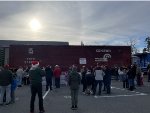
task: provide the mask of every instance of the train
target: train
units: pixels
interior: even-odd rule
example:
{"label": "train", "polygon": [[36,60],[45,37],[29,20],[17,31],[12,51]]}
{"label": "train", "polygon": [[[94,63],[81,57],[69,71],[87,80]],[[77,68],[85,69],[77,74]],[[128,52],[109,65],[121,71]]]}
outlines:
{"label": "train", "polygon": [[84,65],[88,67],[93,66],[95,66],[97,63],[101,65],[118,66],[126,66],[131,65],[131,46],[96,46],[90,45],[92,46],[70,45],[58,45],[60,46],[54,45],[10,45],[9,50],[9,64],[11,67],[15,67],[24,66],[22,67],[30,66],[32,62],[32,61],[36,60],[40,62],[40,66],[45,66],[49,65],[53,66],[58,65],[64,69],[74,64],[80,67]]}

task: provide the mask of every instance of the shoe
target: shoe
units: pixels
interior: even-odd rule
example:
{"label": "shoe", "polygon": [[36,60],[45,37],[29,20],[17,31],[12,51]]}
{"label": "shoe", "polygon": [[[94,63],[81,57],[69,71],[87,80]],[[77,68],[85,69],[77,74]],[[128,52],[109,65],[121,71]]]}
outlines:
{"label": "shoe", "polygon": [[98,95],[101,95],[101,92],[99,92]]}
{"label": "shoe", "polygon": [[15,101],[11,101],[10,104],[16,103],[15,102]]}
{"label": "shoe", "polygon": [[45,110],[43,110],[38,113],[45,113]]}
{"label": "shoe", "polygon": [[34,113],[34,111],[31,112],[30,110],[30,113]]}
{"label": "shoe", "polygon": [[76,104],[74,108],[76,108],[77,110],[78,106]]}
{"label": "shoe", "polygon": [[110,93],[112,92],[107,92],[108,95],[112,94]]}
{"label": "shoe", "polygon": [[7,105],[11,104],[11,102],[7,102],[7,103],[4,104]]}
{"label": "shoe", "polygon": [[3,106],[4,104],[5,103],[0,103],[0,106]]}
{"label": "shoe", "polygon": [[101,94],[102,93],[98,93],[99,97]]}
{"label": "shoe", "polygon": [[81,92],[85,95],[87,93],[85,92]]}
{"label": "shoe", "polygon": [[93,94],[92,90],[91,92],[90,90],[90,94]]}
{"label": "shoe", "polygon": [[71,109],[74,110],[75,107],[72,105]]}
{"label": "shoe", "polygon": [[18,85],[18,87],[22,87],[22,85]]}

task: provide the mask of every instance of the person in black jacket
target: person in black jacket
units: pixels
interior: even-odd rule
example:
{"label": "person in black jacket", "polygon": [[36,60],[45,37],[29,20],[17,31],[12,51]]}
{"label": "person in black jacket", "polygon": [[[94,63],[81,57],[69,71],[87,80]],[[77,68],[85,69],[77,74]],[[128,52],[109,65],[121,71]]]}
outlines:
{"label": "person in black jacket", "polygon": [[83,83],[83,88],[82,93],[83,91],[84,95],[87,87],[86,79],[85,76],[87,72],[87,70],[85,66],[82,66],[81,73],[82,78],[81,81],[82,85]]}
{"label": "person in black jacket", "polygon": [[91,72],[91,70],[88,70],[85,77],[86,77],[86,81],[87,85],[86,94],[88,95],[93,94],[92,85],[94,81],[94,76]]}
{"label": "person in black jacket", "polygon": [[105,65],[105,72],[104,70],[105,74],[104,78],[105,77],[104,81],[105,83],[104,82],[106,89],[106,93],[109,94],[111,93],[111,82],[112,72],[110,67],[106,66]]}
{"label": "person in black jacket", "polygon": [[135,77],[133,73],[133,67],[129,66],[128,65],[127,77],[128,75],[129,86],[129,90],[132,91],[134,90],[134,79]]}
{"label": "person in black jacket", "polygon": [[45,70],[46,76],[46,90],[47,92],[50,86],[50,90],[52,90],[52,82],[53,72],[51,68],[52,67],[48,65]]}
{"label": "person in black jacket", "polygon": [[[11,100],[11,95],[10,97],[11,89],[11,85],[13,78],[12,73],[9,69],[9,65],[5,65],[3,70],[3,68],[0,69],[0,93],[1,91],[0,100],[0,105],[7,104],[5,105],[10,104]],[[6,101],[5,99],[6,103],[3,102],[3,99],[6,92]]]}
{"label": "person in black jacket", "polygon": [[136,76],[137,65],[138,64],[134,63],[131,68],[131,71],[133,78],[134,76],[133,81],[133,88],[136,89],[135,86],[135,85],[134,81]]}
{"label": "person in black jacket", "polygon": [[30,109],[30,113],[34,113],[34,105],[36,94],[38,94],[39,102],[39,108],[40,112],[38,113],[44,113],[45,111],[43,105],[42,89],[42,76],[44,76],[44,73],[42,69],[40,68],[39,67],[39,62],[37,61],[33,61],[32,64],[32,66],[29,72],[30,81],[31,87],[31,94]]}

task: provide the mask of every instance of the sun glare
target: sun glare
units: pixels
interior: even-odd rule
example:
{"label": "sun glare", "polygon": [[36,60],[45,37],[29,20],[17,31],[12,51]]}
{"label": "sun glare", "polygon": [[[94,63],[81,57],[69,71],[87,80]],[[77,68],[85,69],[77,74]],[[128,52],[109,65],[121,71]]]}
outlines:
{"label": "sun glare", "polygon": [[32,19],[29,24],[31,29],[33,30],[31,31],[38,31],[41,27],[41,26],[40,22],[36,19]]}

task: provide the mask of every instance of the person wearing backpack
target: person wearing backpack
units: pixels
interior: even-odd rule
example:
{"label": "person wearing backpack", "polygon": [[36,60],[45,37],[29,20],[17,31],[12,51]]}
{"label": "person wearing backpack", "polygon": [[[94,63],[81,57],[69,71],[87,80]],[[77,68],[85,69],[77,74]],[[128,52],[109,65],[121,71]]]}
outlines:
{"label": "person wearing backpack", "polygon": [[72,70],[69,75],[68,79],[68,83],[70,87],[71,95],[71,100],[72,104],[71,109],[74,110],[78,108],[78,96],[80,81],[81,81],[79,73],[77,71],[77,67],[73,65],[72,68]]}

